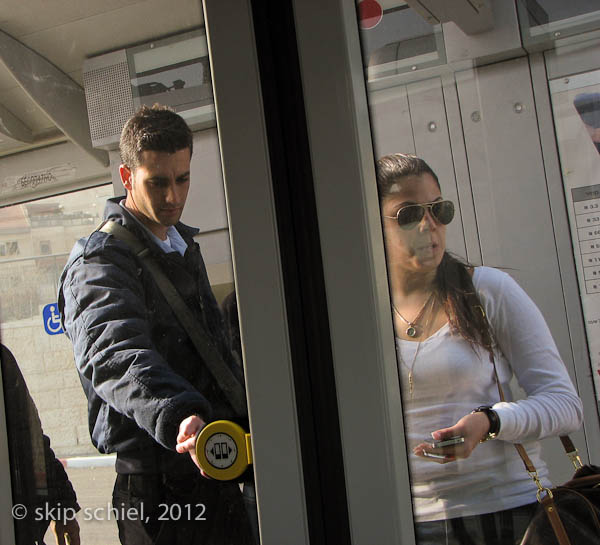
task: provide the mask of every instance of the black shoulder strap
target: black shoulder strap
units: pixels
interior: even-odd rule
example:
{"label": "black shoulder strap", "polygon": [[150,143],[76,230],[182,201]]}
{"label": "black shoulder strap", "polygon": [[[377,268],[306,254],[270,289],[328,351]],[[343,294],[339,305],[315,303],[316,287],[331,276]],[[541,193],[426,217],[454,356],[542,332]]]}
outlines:
{"label": "black shoulder strap", "polygon": [[171,308],[192,341],[197,351],[200,355],[236,413],[237,416],[246,416],[247,408],[244,387],[237,379],[222,357],[212,338],[208,335],[199,321],[195,319],[191,311],[173,284],[156,262],[146,245],[142,242],[130,231],[115,221],[106,221],[98,230],[112,235],[129,246],[142,261],[153,277]]}

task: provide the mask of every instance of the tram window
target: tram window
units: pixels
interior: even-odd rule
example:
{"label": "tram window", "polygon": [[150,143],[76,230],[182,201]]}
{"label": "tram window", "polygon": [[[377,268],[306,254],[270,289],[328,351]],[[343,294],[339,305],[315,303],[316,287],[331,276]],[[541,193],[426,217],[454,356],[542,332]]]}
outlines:
{"label": "tram window", "polygon": [[[140,4],[129,2],[115,10],[114,6],[83,8],[74,16],[71,10],[53,9],[32,21],[19,2],[12,2],[14,19],[0,30],[15,33],[15,50],[24,45],[22,55],[38,55],[40,81],[53,83],[36,87],[52,94],[63,88],[54,80],[74,81],[90,96],[99,87],[97,102],[92,97],[81,111],[67,101],[31,101],[7,72],[8,84],[0,74],[1,84],[16,94],[23,93],[14,103],[24,106],[14,113],[23,142],[2,141],[0,197],[31,202],[0,207],[0,340],[14,356],[36,410],[25,400],[21,415],[11,412],[10,401],[14,389],[5,389],[9,439],[16,438],[31,456],[19,457],[19,449],[11,445],[11,469],[20,473],[13,480],[13,502],[43,508],[45,495],[52,487],[52,467],[42,467],[49,457],[41,431],[49,438],[56,458],[65,465],[66,474],[76,492],[81,510],[77,516],[83,544],[118,545],[117,517],[112,504],[115,481],[115,454],[102,454],[92,445],[88,404],[74,360],[72,344],[62,330],[57,301],[58,282],[76,240],[91,234],[103,219],[107,199],[114,196],[120,158],[116,149],[123,124],[140,104],[138,83],[151,83],[145,94],[151,107],[157,100],[179,112],[194,132],[190,187],[182,222],[201,231],[193,238],[200,246],[210,287],[202,281],[188,283],[203,273],[196,253],[176,263],[182,290],[190,295],[191,304],[209,308],[210,328],[221,328],[217,306],[235,290],[219,148],[201,3],[176,0],[168,6],[154,6],[150,18],[161,23],[159,36],[155,24],[139,26]],[[164,449],[154,440],[151,451],[140,446],[141,464],[152,458],[155,476],[145,480],[154,482],[169,501],[171,493],[161,477],[169,473],[171,489],[184,494],[190,481],[181,477],[192,475],[198,486],[192,503],[161,515],[203,521],[188,509],[206,500],[206,526],[212,523],[213,533],[229,534],[220,538],[211,533],[209,540],[254,543],[259,530],[250,472],[244,475],[244,497],[236,481],[219,486],[201,476],[188,455]],[[197,368],[198,356],[186,335],[148,302],[147,315],[150,344],[164,344],[166,329],[172,351],[180,360],[168,362],[180,371],[175,383],[199,381],[218,418],[226,417],[226,404],[216,386]],[[98,70],[89,78],[88,62],[125,53],[134,53],[135,77],[119,64],[117,72]],[[16,524],[18,545],[35,541],[27,534],[35,528],[30,517]],[[161,86],[152,83],[162,77],[172,77],[161,95],[154,93]],[[134,442],[122,439],[129,434],[121,428],[120,451],[131,448]],[[242,365],[241,345],[229,347],[237,352],[230,360]],[[238,328],[230,307],[227,327]],[[160,349],[152,361],[163,372]],[[147,407],[137,404],[138,416],[145,418]],[[137,440],[144,441],[148,436],[139,425]],[[55,119],[68,110],[65,126]],[[54,191],[71,191],[62,195],[40,198]],[[136,28],[134,37],[118,28]],[[96,34],[101,25],[114,31]],[[225,334],[218,344],[225,354]],[[91,135],[92,150],[85,137],[88,129]],[[134,105],[124,104],[133,93]],[[55,539],[47,533],[45,543]],[[202,289],[201,299],[193,288]],[[117,407],[115,420],[122,420]],[[212,288],[216,306],[208,292]],[[18,421],[26,413],[26,424]],[[191,34],[194,39],[180,43]],[[54,64],[47,68],[45,58]],[[49,32],[55,39],[44,39]],[[52,71],[46,79],[44,69]],[[34,139],[32,147],[24,141]],[[96,106],[98,117],[91,115]]]}
{"label": "tram window", "polygon": [[[73,362],[72,346],[61,330],[56,304],[56,288],[59,276],[66,262],[74,240],[86,235],[101,221],[99,205],[114,193],[111,184],[28,203],[9,206],[0,209],[0,236],[17,232],[18,239],[4,245],[4,258],[0,263],[0,339],[13,355],[17,364],[3,354],[4,384],[11,462],[24,480],[13,483],[13,500],[17,503],[42,507],[35,502],[46,494],[52,495],[53,477],[60,471],[51,461],[38,430],[43,429],[58,460],[65,464],[68,475],[80,498],[85,498],[86,488],[109,494],[113,459],[102,460],[89,441],[86,403]],[[34,520],[26,524],[17,524],[17,543],[25,543],[36,526]],[[18,423],[19,414],[13,414],[24,409],[28,415],[28,427]],[[71,467],[74,459],[92,456],[81,468]],[[26,387],[35,406],[27,402]],[[111,535],[103,527],[98,535]],[[28,476],[34,469],[36,473],[33,480]],[[67,493],[63,505],[69,507]]]}

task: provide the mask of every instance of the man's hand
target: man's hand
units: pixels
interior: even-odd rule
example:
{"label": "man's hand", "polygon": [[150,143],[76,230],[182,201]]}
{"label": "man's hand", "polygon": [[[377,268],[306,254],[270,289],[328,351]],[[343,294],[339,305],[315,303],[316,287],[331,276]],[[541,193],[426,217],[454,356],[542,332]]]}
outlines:
{"label": "man's hand", "polygon": [[74,517],[73,519],[66,521],[63,525],[63,521],[50,521],[50,527],[54,536],[57,545],[80,545],[80,529],[77,521]]}
{"label": "man's hand", "polygon": [[198,462],[195,449],[197,436],[205,425],[205,422],[198,415],[193,415],[183,420],[179,427],[179,432],[177,438],[176,451],[179,453],[183,453],[188,452],[196,466],[201,469]]}

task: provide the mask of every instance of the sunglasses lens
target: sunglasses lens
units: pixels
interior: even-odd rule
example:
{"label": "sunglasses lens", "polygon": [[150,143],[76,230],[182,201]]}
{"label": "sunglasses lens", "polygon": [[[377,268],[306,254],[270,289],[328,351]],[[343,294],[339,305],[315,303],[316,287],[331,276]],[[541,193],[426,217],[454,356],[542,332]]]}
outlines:
{"label": "sunglasses lens", "polygon": [[437,220],[443,225],[447,225],[451,222],[454,216],[454,204],[450,201],[441,201],[432,205],[431,209],[433,214]]}
{"label": "sunglasses lens", "polygon": [[401,226],[409,226],[413,224],[417,223],[421,221],[424,215],[424,208],[419,205],[410,205],[400,209],[398,212],[397,217],[398,224]]}

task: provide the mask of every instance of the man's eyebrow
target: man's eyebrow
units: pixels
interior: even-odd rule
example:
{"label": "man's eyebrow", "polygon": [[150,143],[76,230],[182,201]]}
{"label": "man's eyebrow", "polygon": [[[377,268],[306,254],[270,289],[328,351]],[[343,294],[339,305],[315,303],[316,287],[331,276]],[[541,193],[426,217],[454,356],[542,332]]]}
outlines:
{"label": "man's eyebrow", "polygon": [[[168,176],[155,175],[148,178],[147,179],[148,181],[153,183],[160,182],[168,182],[169,178]],[[178,180],[186,178],[190,176],[190,171],[185,171],[187,172],[183,173],[176,177],[176,180]]]}
{"label": "man's eyebrow", "polygon": [[150,182],[163,182],[168,181],[168,177],[159,175],[154,175],[156,176],[152,176],[147,179]]}

